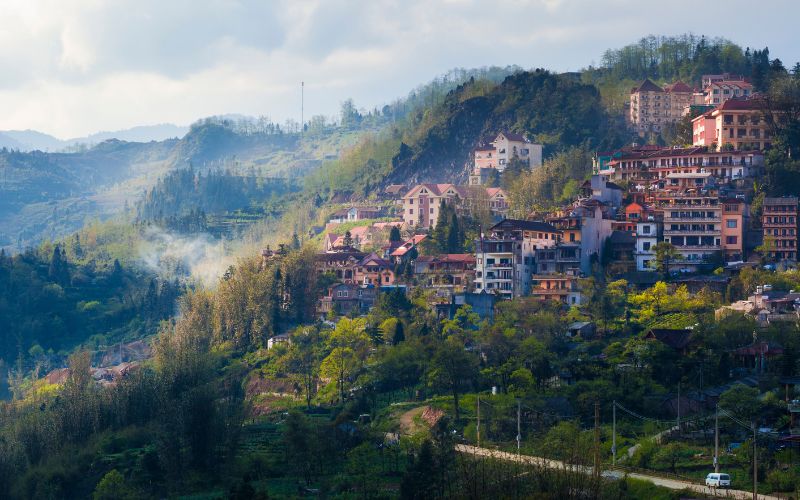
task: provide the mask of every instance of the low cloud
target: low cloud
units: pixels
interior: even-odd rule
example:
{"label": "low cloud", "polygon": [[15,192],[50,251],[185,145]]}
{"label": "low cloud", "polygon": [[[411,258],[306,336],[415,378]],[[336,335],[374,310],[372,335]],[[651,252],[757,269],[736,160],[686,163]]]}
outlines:
{"label": "low cloud", "polygon": [[146,231],[138,249],[140,262],[148,269],[156,273],[164,279],[171,280],[176,278],[193,280],[207,287],[213,288],[228,267],[234,263],[234,259],[226,254],[223,242],[215,239],[208,234],[187,236],[174,234],[157,227],[150,227]]}

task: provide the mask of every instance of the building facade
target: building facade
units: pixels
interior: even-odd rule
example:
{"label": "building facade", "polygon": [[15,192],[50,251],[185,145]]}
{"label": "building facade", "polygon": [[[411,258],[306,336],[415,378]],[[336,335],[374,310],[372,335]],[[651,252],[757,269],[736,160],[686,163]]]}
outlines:
{"label": "building facade", "polygon": [[476,272],[474,284],[476,292],[483,291],[500,295],[506,299],[528,295],[530,290],[532,276],[536,268],[536,254],[538,249],[554,247],[559,241],[560,237],[559,231],[553,226],[544,222],[506,219],[489,229],[488,236],[483,236],[476,241]]}
{"label": "building facade", "polygon": [[438,219],[441,203],[455,204],[457,208],[462,210],[483,209],[488,209],[493,216],[502,218],[507,212],[509,207],[506,193],[500,188],[490,188],[466,186],[461,186],[453,184],[421,184],[412,188],[403,198],[403,222],[411,227],[425,229],[433,229]]}
{"label": "building facade", "polygon": [[725,260],[726,262],[739,261],[745,260],[745,236],[747,232],[748,219],[749,213],[747,204],[744,200],[736,198],[721,199],[722,209],[721,239]]}
{"label": "building facade", "polygon": [[771,148],[772,142],[772,133],[763,116],[763,106],[762,101],[756,98],[739,98],[729,99],[710,112],[700,115],[692,120],[693,136],[693,145],[707,147],[711,150],[718,151],[732,150],[738,151],[762,150]]}
{"label": "building facade", "polygon": [[655,259],[655,245],[662,240],[662,224],[651,216],[644,220],[638,221],[636,225],[636,248],[634,254],[634,258],[636,262],[636,269],[639,271],[653,271]]}
{"label": "building facade", "polygon": [[641,135],[650,132],[660,132],[665,125],[675,123],[681,119],[684,109],[693,103],[693,89],[684,83],[679,81],[663,88],[657,85],[647,78],[639,85],[631,90],[630,97],[628,120],[632,128]]}
{"label": "building facade", "polygon": [[764,245],[768,250],[769,257],[779,261],[783,260],[796,261],[798,256],[798,197],[764,198],[762,213],[762,222],[764,241]]}
{"label": "building facade", "polygon": [[656,195],[656,209],[660,214],[663,221],[663,234],[664,240],[670,242],[681,255],[680,259],[669,264],[670,269],[674,268],[690,270],[696,270],[698,266],[712,259],[717,253],[722,251],[722,207],[717,196],[707,195],[701,193],[686,192],[682,193],[660,193]]}

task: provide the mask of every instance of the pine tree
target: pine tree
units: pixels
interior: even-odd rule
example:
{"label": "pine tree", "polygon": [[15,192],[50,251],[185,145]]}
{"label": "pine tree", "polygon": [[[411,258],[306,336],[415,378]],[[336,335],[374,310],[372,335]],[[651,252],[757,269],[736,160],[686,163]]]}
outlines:
{"label": "pine tree", "polygon": [[392,226],[390,231],[389,240],[391,242],[401,242],[402,238],[399,227],[395,226]]}
{"label": "pine tree", "polygon": [[402,321],[398,320],[396,324],[392,339],[392,344],[397,345],[401,342],[405,341],[404,329]]}

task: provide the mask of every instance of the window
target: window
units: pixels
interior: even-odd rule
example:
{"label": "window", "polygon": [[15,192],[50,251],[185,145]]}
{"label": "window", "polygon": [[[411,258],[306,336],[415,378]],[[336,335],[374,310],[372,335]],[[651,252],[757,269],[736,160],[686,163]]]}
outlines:
{"label": "window", "polygon": [[414,200],[412,197],[409,201],[409,204],[412,205],[414,204]]}
{"label": "window", "polygon": [[643,242],[642,247],[643,251],[649,251],[651,247],[651,242]]}
{"label": "window", "polygon": [[729,228],[737,228],[737,222],[739,222],[735,219],[727,219],[726,222],[726,227]]}
{"label": "window", "polygon": [[409,209],[409,214],[412,215],[413,215],[414,211],[414,209]]}
{"label": "window", "polygon": [[432,206],[430,209],[430,213],[432,214],[434,213],[434,209]]}
{"label": "window", "polygon": [[726,239],[726,244],[733,245],[737,244],[738,242],[738,237],[736,236],[727,236]]}
{"label": "window", "polygon": [[642,233],[645,234],[650,234],[651,227],[648,225],[644,225],[646,226],[642,226]]}

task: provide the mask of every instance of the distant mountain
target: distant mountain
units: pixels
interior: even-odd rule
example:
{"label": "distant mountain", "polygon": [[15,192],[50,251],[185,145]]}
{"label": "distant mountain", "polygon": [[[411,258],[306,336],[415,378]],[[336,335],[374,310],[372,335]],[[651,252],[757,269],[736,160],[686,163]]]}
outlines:
{"label": "distant mountain", "polygon": [[25,145],[11,136],[5,133],[0,133],[0,148],[24,150],[27,149]]}
{"label": "distant mountain", "polygon": [[95,144],[110,139],[116,139],[129,142],[140,142],[161,141],[175,138],[180,139],[189,131],[189,127],[179,126],[172,124],[156,124],[158,125],[140,126],[113,132],[99,132],[91,135],[85,138],[72,139],[66,142],[77,143],[86,143]]}
{"label": "distant mountain", "polygon": [[88,136],[62,140],[48,134],[33,130],[18,130],[0,131],[0,148],[13,149],[26,152],[33,151],[58,152],[81,145],[93,146],[107,140],[114,139],[129,142],[142,142],[161,141],[175,138],[180,139],[188,132],[189,128],[172,124],[156,124],[158,125],[138,126],[127,129],[109,132],[105,131],[95,133]]}

